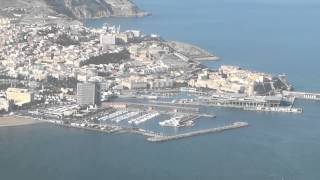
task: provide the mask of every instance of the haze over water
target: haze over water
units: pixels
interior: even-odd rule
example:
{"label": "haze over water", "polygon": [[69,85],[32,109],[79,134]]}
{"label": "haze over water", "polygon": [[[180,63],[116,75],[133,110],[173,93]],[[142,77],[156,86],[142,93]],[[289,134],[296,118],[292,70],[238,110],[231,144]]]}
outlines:
{"label": "haze over water", "polygon": [[[22,179],[43,180],[66,179],[70,180],[103,179],[160,180],[164,179],[205,180],[282,180],[320,180],[320,152],[320,117],[319,113],[320,103],[299,101],[296,105],[304,108],[304,113],[300,115],[281,113],[259,113],[219,108],[205,109],[205,111],[216,113],[218,118],[204,121],[196,126],[217,125],[242,120],[251,123],[250,127],[231,131],[158,144],[148,143],[143,137],[134,135],[108,135],[74,129],[63,128],[46,124],[5,128],[0,128],[0,179]],[[222,1],[214,0],[136,0],[137,5],[154,14],[153,16],[140,19],[113,19],[107,21],[121,25],[123,29],[140,29],[147,33],[157,33],[167,39],[193,43],[223,58],[222,62],[206,62],[209,67],[217,67],[222,64],[238,65],[245,68],[273,73],[286,73],[291,83],[297,90],[320,91],[319,51],[320,47],[320,3],[314,0],[277,0],[226,0]],[[100,27],[107,20],[97,20],[88,22],[90,26]]]}

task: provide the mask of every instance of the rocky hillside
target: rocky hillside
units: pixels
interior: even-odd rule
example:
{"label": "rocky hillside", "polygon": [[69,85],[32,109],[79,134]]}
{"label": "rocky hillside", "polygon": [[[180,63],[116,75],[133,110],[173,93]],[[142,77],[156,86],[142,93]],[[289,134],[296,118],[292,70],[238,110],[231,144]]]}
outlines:
{"label": "rocky hillside", "polygon": [[137,8],[138,7],[128,0],[45,0],[48,5],[53,9],[59,13],[68,15],[68,16],[77,18],[78,19],[94,18],[105,17],[115,16],[120,17],[138,17],[147,15],[148,14]]}
{"label": "rocky hillside", "polygon": [[48,9],[48,13],[53,11],[63,15],[78,19],[85,19],[107,17],[139,17],[148,15],[149,14],[141,10],[134,4],[129,0],[1,0],[0,7],[4,8],[9,6],[22,7],[34,7],[35,5],[39,7]]}

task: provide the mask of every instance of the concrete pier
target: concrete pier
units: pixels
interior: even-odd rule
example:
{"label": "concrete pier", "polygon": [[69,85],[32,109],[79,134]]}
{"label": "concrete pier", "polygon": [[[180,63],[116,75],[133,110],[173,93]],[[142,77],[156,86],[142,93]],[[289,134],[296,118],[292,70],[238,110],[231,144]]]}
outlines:
{"label": "concrete pier", "polygon": [[159,111],[167,111],[183,113],[197,113],[199,112],[199,108],[189,107],[177,106],[173,104],[166,104],[148,103],[139,103],[127,102],[125,103],[118,103],[121,104],[126,104],[129,108],[133,108],[146,109],[151,109],[149,108]]}
{"label": "concrete pier", "polygon": [[320,101],[320,93],[310,93],[304,92],[288,91],[283,91],[283,95],[288,96],[294,97],[298,99],[314,100]]}
{"label": "concrete pier", "polygon": [[184,103],[178,102],[172,103],[174,102],[162,102],[158,101],[155,103],[161,104],[165,104],[173,106],[180,106],[185,108],[187,106],[193,106],[197,107],[201,106],[212,107],[222,107],[235,108],[242,109],[248,111],[255,111],[259,112],[260,111],[271,112],[290,113],[301,113],[303,112],[302,108],[294,108],[291,106],[286,107],[276,106],[269,106],[261,104],[247,103],[236,103],[212,101],[208,102],[202,102],[196,101]]}
{"label": "concrete pier", "polygon": [[229,125],[228,125],[221,127],[214,128],[203,130],[190,132],[188,133],[181,134],[170,136],[154,136],[147,138],[148,141],[153,142],[162,142],[179,139],[202,135],[210,133],[220,132],[228,130],[240,128],[248,126],[249,124],[245,122],[236,122]]}

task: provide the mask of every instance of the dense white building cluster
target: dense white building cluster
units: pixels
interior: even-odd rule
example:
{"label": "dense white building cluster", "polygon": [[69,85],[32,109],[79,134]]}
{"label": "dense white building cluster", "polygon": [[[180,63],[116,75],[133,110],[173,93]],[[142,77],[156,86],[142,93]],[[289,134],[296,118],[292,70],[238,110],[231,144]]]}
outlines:
{"label": "dense white building cluster", "polygon": [[[18,80],[24,83],[25,89],[31,89],[36,100],[43,100],[47,103],[58,102],[65,100],[82,104],[95,104],[91,102],[82,102],[87,92],[79,90],[80,84],[94,83],[99,90],[91,91],[99,94],[102,100],[107,100],[109,95],[120,94],[125,90],[126,92],[144,90],[169,89],[190,86],[198,88],[215,90],[222,93],[242,93],[250,96],[261,95],[271,95],[280,90],[286,90],[291,88],[288,84],[285,76],[273,76],[269,74],[254,72],[231,66],[223,66],[217,71],[208,70],[191,57],[192,52],[198,56],[199,52],[195,51],[193,47],[187,52],[185,43],[181,47],[176,43],[170,43],[161,39],[158,35],[145,35],[137,30],[130,30],[121,32],[120,27],[105,25],[100,29],[87,28],[81,25],[62,26],[54,24],[41,25],[33,24],[11,24],[9,19],[1,19],[0,24],[0,75],[8,79]],[[3,101],[4,109],[8,109],[6,103],[10,106],[10,102]],[[5,95],[3,100],[10,100]],[[96,102],[95,95],[91,99]],[[32,87],[32,83],[39,86]],[[64,89],[73,89],[67,91]]]}
{"label": "dense white building cluster", "polygon": [[[79,25],[73,25],[66,27],[53,24],[44,25],[30,24],[21,24],[11,23],[6,19],[1,19],[0,24],[0,75],[8,78],[20,80],[24,81],[25,88],[31,88],[30,82],[38,83],[38,89],[33,88],[37,100],[50,96],[38,92],[53,93],[62,93],[60,94],[52,94],[51,96],[70,99],[70,93],[75,95],[76,90],[65,92],[61,90],[54,92],[51,89],[45,90],[42,83],[55,79],[55,81],[65,81],[71,78],[78,82],[89,82],[98,83],[100,88],[102,89],[101,94],[110,94],[109,92],[126,89],[162,89],[174,87],[175,83],[187,83],[190,76],[189,72],[193,71],[191,64],[197,65],[197,63],[189,62],[188,58],[172,49],[169,45],[158,36],[154,35],[147,36],[136,30],[120,31],[120,27],[110,26],[106,25],[100,29],[92,29]],[[71,88],[67,85],[61,88]],[[53,99],[55,102],[60,100]]]}
{"label": "dense white building cluster", "polygon": [[211,72],[207,70],[203,70],[202,72],[198,74],[198,78],[190,81],[189,84],[194,87],[208,88],[218,90],[219,92],[238,93],[242,93],[246,94],[250,96],[259,95],[269,95],[277,93],[278,91],[291,89],[291,87],[288,83],[285,75],[275,76],[265,73],[256,72],[248,70],[241,69],[240,67],[234,66],[221,66],[219,70]]}

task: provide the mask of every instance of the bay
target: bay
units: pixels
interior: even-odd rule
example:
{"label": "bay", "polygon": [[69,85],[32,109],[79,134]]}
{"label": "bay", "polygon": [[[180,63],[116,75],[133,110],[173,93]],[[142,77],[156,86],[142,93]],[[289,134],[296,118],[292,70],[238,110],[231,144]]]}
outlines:
{"label": "bay", "polygon": [[[320,130],[319,102],[298,101],[296,105],[304,108],[304,113],[300,115],[281,113],[268,113],[246,112],[234,109],[214,108],[207,108],[203,111],[216,113],[218,118],[201,121],[196,128],[242,120],[250,123],[250,127],[231,131],[158,144],[148,143],[143,137],[129,134],[117,135],[107,135],[99,133],[60,127],[48,124],[0,128],[0,179],[52,180],[57,179],[79,180],[92,179],[109,179],[156,180],[160,179],[209,180],[246,180],[250,179],[269,180],[277,180],[282,179],[299,180],[303,179],[314,180],[320,179]],[[320,90],[319,71],[320,24],[317,22],[320,17],[320,3],[314,0],[269,0],[196,0],[183,1],[179,0],[134,0],[140,7],[154,14],[150,17],[125,19],[120,18],[93,20],[86,22],[89,27],[100,27],[106,22],[121,25],[122,29],[140,29],[147,33],[157,33],[167,39],[192,43],[220,56],[222,61],[205,63],[210,67],[215,68],[222,64],[238,65],[245,68],[273,73],[286,73],[291,83],[298,90],[315,92]]]}

